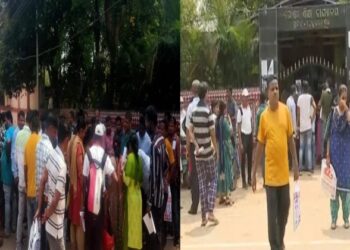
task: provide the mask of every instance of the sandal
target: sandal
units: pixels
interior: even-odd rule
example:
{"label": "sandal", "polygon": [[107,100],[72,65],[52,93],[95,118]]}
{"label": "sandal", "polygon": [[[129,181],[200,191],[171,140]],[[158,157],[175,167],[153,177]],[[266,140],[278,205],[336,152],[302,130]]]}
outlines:
{"label": "sandal", "polygon": [[228,206],[232,206],[234,203],[234,201],[232,201],[229,199],[228,198],[225,202],[225,205]]}
{"label": "sandal", "polygon": [[208,220],[211,222],[213,222],[213,225],[218,225],[219,223],[218,219],[217,219],[213,216],[209,216]]}
{"label": "sandal", "polygon": [[219,205],[221,205],[225,203],[226,202],[226,198],[222,197],[221,199],[220,197]]}

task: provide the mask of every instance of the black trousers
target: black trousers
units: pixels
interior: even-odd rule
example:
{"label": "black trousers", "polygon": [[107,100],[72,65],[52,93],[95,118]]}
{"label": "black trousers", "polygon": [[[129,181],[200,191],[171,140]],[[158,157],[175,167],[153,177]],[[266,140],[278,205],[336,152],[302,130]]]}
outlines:
{"label": "black trousers", "polygon": [[101,206],[99,215],[95,215],[87,211],[85,211],[85,224],[86,228],[85,237],[85,249],[89,250],[102,249],[103,237],[104,214],[104,210],[103,206]]}
{"label": "black trousers", "polygon": [[194,154],[195,148],[194,144],[191,144],[190,147],[190,158],[192,169],[190,176],[191,194],[192,200],[192,204],[190,210],[193,212],[197,213],[199,202],[199,189],[198,176],[196,166],[195,156]]}
{"label": "black trousers", "polygon": [[285,228],[287,223],[289,211],[290,203],[289,184],[284,186],[278,187],[265,186],[267,201],[268,226],[268,233],[271,250],[282,250],[284,245],[284,240]]}
{"label": "black trousers", "polygon": [[[49,250],[49,246],[46,233],[45,227],[44,225],[41,229],[40,233],[41,237],[40,242],[40,249],[43,250]],[[42,198],[43,204],[41,208],[40,214],[43,215],[48,204],[47,203],[45,199],[45,197],[43,194]]]}
{"label": "black trousers", "polygon": [[164,193],[164,199],[162,207],[160,208],[153,206],[152,206],[151,210],[156,229],[157,233],[158,242],[159,244],[158,246],[154,246],[152,249],[156,250],[159,249],[163,250],[165,248],[166,242],[166,229],[164,219],[164,214],[165,212],[168,195],[167,193]]}
{"label": "black trousers", "polygon": [[242,158],[241,167],[242,183],[245,184],[246,184],[246,176],[245,165],[247,159],[248,165],[248,182],[250,185],[251,181],[251,180],[252,161],[253,141],[252,134],[247,135],[243,133],[241,135],[242,139],[243,149],[241,160]]}
{"label": "black trousers", "polygon": [[172,184],[170,185],[172,198],[172,219],[174,230],[174,244],[175,246],[178,242],[179,244],[180,236],[180,183],[175,183],[177,184]]}

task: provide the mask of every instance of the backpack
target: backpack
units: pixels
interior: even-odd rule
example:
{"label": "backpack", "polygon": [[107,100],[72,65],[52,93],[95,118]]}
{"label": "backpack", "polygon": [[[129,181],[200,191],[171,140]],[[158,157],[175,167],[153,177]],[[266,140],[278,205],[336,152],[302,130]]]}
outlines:
{"label": "backpack", "polygon": [[104,183],[103,170],[106,162],[107,156],[108,155],[104,152],[101,163],[92,158],[90,150],[87,150],[87,154],[89,161],[89,169],[87,197],[87,211],[93,214],[98,215],[101,209],[103,201],[103,191]]}

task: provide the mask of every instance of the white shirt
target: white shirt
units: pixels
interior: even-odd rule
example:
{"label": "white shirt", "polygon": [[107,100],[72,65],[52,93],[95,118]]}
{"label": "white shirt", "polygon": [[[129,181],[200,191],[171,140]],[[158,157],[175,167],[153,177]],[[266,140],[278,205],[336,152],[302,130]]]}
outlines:
{"label": "white shirt", "polygon": [[252,114],[249,104],[245,109],[242,105],[241,107],[243,115],[241,113],[240,109],[238,109],[237,118],[237,124],[241,123],[241,132],[246,135],[250,135],[252,132]]}
{"label": "white shirt", "polygon": [[184,131],[182,126],[183,122],[186,117],[186,113],[185,109],[182,109],[180,113],[180,135],[182,138],[186,137],[186,135],[185,131]]}
{"label": "white shirt", "polygon": [[299,107],[300,113],[300,132],[305,132],[311,129],[312,129],[311,116],[311,106],[312,96],[309,94],[301,94],[298,99],[297,106]]}
{"label": "white shirt", "polygon": [[143,180],[142,187],[146,194],[148,194],[149,190],[149,185],[150,167],[150,157],[141,149],[138,150],[138,155],[140,156],[142,160],[143,172]]}
{"label": "white shirt", "polygon": [[65,204],[65,189],[67,168],[62,151],[60,149],[58,145],[56,148],[51,150],[46,166],[48,173],[48,185],[49,189],[48,200],[48,207],[50,206],[53,199],[56,191],[58,191],[61,195],[59,201],[55,210],[53,214],[49,217],[45,227],[47,232],[56,239],[62,239],[63,237]]}
{"label": "white shirt", "polygon": [[[90,147],[90,149],[91,157],[95,160],[102,162],[102,159],[105,152],[103,148],[101,146],[97,145],[94,145]],[[114,167],[109,156],[107,156],[104,168],[103,173],[105,176],[108,176],[112,174],[114,170]],[[88,177],[90,168],[90,163],[87,155],[86,153],[84,157],[83,172],[83,176]]]}
{"label": "white shirt", "polygon": [[186,120],[185,125],[188,130],[190,127],[190,122],[192,115],[192,113],[195,107],[197,107],[199,100],[200,100],[199,97],[195,97],[189,105],[187,111],[186,116]]}
{"label": "white shirt", "polygon": [[293,96],[289,96],[287,100],[287,103],[286,103],[289,110],[291,114],[292,119],[293,129],[295,131],[297,131],[297,127],[296,114],[296,106]]}
{"label": "white shirt", "polygon": [[18,187],[19,191],[24,191],[26,186],[25,182],[24,169],[24,152],[25,146],[31,134],[30,128],[26,125],[25,125],[22,130],[18,132],[15,143],[16,151],[15,150],[17,164],[18,168],[18,176],[19,180]]}
{"label": "white shirt", "polygon": [[150,155],[151,147],[151,143],[152,143],[150,138],[147,132],[146,131],[143,137],[141,137],[139,132],[137,132],[138,145],[140,149],[142,149],[149,157]]}

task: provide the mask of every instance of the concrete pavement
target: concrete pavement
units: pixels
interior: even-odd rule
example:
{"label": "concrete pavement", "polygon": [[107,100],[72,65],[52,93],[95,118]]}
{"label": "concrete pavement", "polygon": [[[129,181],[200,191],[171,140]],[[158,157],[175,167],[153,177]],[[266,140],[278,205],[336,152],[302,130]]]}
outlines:
{"label": "concrete pavement", "polygon": [[[227,207],[216,204],[216,208],[214,212],[221,224],[213,226],[200,227],[201,221],[200,210],[196,216],[190,215],[187,212],[191,203],[190,190],[182,190],[181,195],[181,205],[183,208],[181,211],[181,249],[200,249],[213,250],[228,249],[251,250],[264,250],[270,249],[268,241],[267,225],[266,196],[260,178],[258,181],[257,193],[253,193],[251,189],[245,190],[241,188],[241,182],[238,183],[238,188],[232,194],[232,198],[235,203],[231,207]],[[330,229],[330,201],[322,190],[320,183],[320,172],[318,169],[312,177],[305,174],[300,177],[301,199],[301,223],[295,232],[293,229],[293,205],[292,194],[295,187],[291,176],[290,183],[291,204],[285,238],[286,250],[292,250],[301,249],[306,250],[310,249],[325,250],[350,250],[350,229],[347,230],[343,228],[342,212],[340,208],[338,216],[337,229],[334,231]]]}

